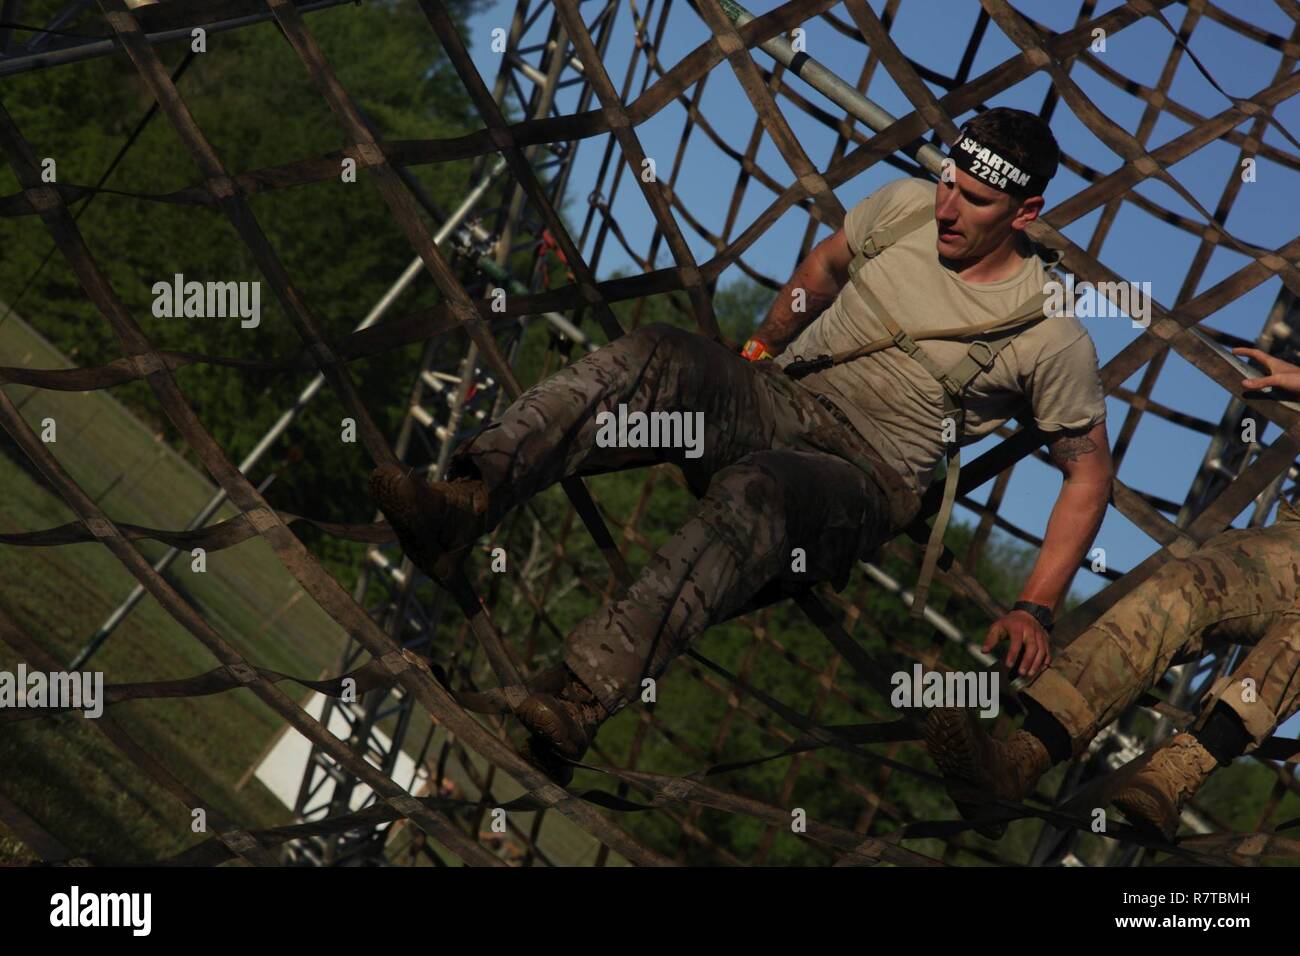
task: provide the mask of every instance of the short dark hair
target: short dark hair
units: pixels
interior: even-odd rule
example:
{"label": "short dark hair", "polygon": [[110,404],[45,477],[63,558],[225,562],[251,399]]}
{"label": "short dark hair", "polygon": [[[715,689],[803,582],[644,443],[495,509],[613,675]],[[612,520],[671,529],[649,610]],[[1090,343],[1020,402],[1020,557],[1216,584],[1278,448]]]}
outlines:
{"label": "short dark hair", "polygon": [[977,114],[962,127],[963,134],[970,136],[1045,183],[1053,177],[1058,169],[1060,152],[1057,142],[1048,124],[1037,115],[1021,110],[1004,107],[996,107]]}

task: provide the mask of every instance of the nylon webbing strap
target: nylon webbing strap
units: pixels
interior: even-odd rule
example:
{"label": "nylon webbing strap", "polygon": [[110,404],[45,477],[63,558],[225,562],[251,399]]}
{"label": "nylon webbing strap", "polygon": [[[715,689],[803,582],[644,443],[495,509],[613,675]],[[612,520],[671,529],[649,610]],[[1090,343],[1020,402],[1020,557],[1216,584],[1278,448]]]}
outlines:
{"label": "nylon webbing strap", "polygon": [[[978,374],[992,368],[997,356],[1024,327],[1042,320],[1046,295],[1041,292],[1034,295],[1011,316],[983,326],[998,333],[993,339],[972,342],[965,355],[949,370],[943,370],[915,339],[900,326],[864,281],[858,281],[855,275],[853,281],[868,307],[890,334],[890,342],[919,363],[943,388],[945,417],[954,421],[954,438],[947,446],[945,455],[947,467],[943,497],[932,528],[914,590],[910,613],[913,618],[922,618],[927,604],[929,588],[943,548],[943,539],[954,507],[960,472],[960,440],[964,430],[964,392]],[[972,326],[966,334],[976,331]]]}
{"label": "nylon webbing strap", "polygon": [[954,505],[960,468],[960,438],[964,429],[964,413],[963,392],[966,383],[958,384],[896,323],[876,297],[865,286],[859,289],[869,297],[868,303],[877,317],[892,334],[895,342],[927,371],[943,388],[944,416],[954,421],[954,439],[946,445],[945,453],[947,468],[943,498],[934,522],[914,589],[910,613],[913,618],[923,618],[929,587],[943,544],[943,538]]}
{"label": "nylon webbing strap", "polygon": [[[928,599],[928,593],[939,558],[943,550],[943,541],[955,502],[960,472],[960,446],[956,440],[947,445],[946,456],[947,468],[942,502],[933,524],[916,582],[914,586],[910,616],[917,619],[923,618]],[[964,410],[956,417],[958,433],[963,426]]]}
{"label": "nylon webbing strap", "polygon": [[960,471],[960,438],[964,431],[964,391],[978,374],[991,368],[997,356],[1019,333],[1029,315],[1041,318],[1045,295],[1039,293],[1026,302],[1007,323],[1012,329],[1000,332],[997,338],[990,341],[980,340],[971,344],[965,356],[947,372],[945,378],[957,388],[955,394],[945,385],[945,415],[951,415],[955,423],[953,442],[949,443],[946,455],[947,467],[943,497],[926,548],[921,568],[914,588],[911,616],[919,618],[923,617],[927,602],[929,588],[943,548],[943,539],[955,502]]}
{"label": "nylon webbing strap", "polygon": [[849,266],[850,275],[854,276],[867,259],[875,257],[904,236],[924,225],[933,218],[933,211],[926,206],[911,213],[895,223],[872,231],[865,239],[861,247],[857,250]]}
{"label": "nylon webbing strap", "polygon": [[[975,325],[946,327],[912,335],[907,334],[906,339],[913,343],[935,339],[951,340],[992,332],[1011,331],[1021,329],[1042,319],[1041,305],[1047,298],[1039,293],[1013,317]],[[892,334],[890,336],[872,341],[862,346],[831,355],[824,355],[809,359],[800,357],[784,366],[784,372],[791,378],[799,379],[809,374],[893,347],[902,347]],[[858,284],[860,292],[866,287],[862,284]],[[951,371],[943,374],[952,377]]]}

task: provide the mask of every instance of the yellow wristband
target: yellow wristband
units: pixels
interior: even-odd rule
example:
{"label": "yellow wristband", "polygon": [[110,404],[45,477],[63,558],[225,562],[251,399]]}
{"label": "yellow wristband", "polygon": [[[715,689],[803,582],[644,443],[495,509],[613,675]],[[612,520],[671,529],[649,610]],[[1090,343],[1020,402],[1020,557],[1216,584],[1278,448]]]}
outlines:
{"label": "yellow wristband", "polygon": [[741,356],[750,361],[755,361],[767,359],[773,359],[774,355],[770,352],[765,344],[758,340],[750,338],[744,345],[741,350]]}

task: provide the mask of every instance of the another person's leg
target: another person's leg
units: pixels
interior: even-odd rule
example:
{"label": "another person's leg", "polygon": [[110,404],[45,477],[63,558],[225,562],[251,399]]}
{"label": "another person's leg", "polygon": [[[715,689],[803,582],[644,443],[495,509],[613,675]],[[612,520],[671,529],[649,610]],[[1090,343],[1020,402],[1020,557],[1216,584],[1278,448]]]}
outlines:
{"label": "another person's leg", "polygon": [[1208,691],[1201,717],[1192,731],[1175,734],[1112,798],[1132,823],[1171,838],[1176,834],[1183,806],[1200,788],[1214,770],[1257,748],[1283,722],[1300,709],[1300,615],[1290,613],[1275,615],[1265,631],[1231,675],[1219,679]]}
{"label": "another person's leg", "polygon": [[[1252,643],[1272,624],[1272,611],[1241,617],[1237,608],[1272,609],[1286,598],[1272,578],[1276,561],[1292,546],[1284,529],[1271,529],[1248,544],[1230,537],[1185,559],[1172,561],[1118,603],[1059,654],[1052,664],[1021,693],[1030,711],[1021,729],[1007,741],[997,741],[981,730],[971,715],[952,711],[935,713],[927,722],[927,743],[933,757],[949,777],[1011,799],[1023,799],[1051,765],[1082,753],[1096,734],[1156,685],[1169,665],[1199,658],[1210,643]],[[1176,735],[1113,796],[1127,817],[1138,826],[1173,837],[1181,807],[1229,752],[1239,750],[1248,737],[1236,712],[1219,706],[1192,733]],[[1265,708],[1275,714],[1294,704],[1294,671],[1300,664],[1282,638],[1274,638],[1247,657],[1258,667],[1274,661]],[[1251,725],[1256,733],[1264,723],[1257,708]],[[1251,676],[1243,669],[1233,678]],[[1206,619],[1220,622],[1206,627]]]}
{"label": "another person's leg", "polygon": [[[1232,673],[1222,678],[1210,687],[1207,701],[1215,702],[1210,713],[1222,706],[1230,710],[1243,731],[1239,738],[1223,741],[1232,747],[1218,755],[1231,759],[1253,751],[1300,708],[1300,611],[1277,615]],[[1214,749],[1214,741],[1206,741],[1206,746]]]}
{"label": "another person's leg", "polygon": [[770,581],[809,583],[832,580],[837,588],[844,586],[857,557],[883,540],[889,531],[888,501],[865,472],[841,458],[816,451],[786,449],[755,452],[715,474],[693,518],[657,552],[626,594],[585,619],[568,637],[565,664],[574,676],[571,687],[553,697],[534,695],[516,713],[534,735],[565,756],[576,757],[585,750],[600,723],[640,695],[644,678],[655,678],[710,625],[730,618]]}
{"label": "another person's leg", "polygon": [[1174,659],[1200,656],[1200,631],[1196,626],[1204,603],[1202,594],[1205,557],[1200,555],[1169,563],[1118,602],[1056,656],[1051,665],[1020,692],[1029,712],[1023,726],[1006,740],[995,739],[983,729],[973,711],[948,708],[937,709],[924,722],[927,749],[946,778],[950,792],[961,807],[972,798],[972,789],[1019,802],[1031,793],[1044,773],[1054,765],[1084,751],[1099,729],[1117,717],[1158,681]]}
{"label": "another person's leg", "polygon": [[1224,532],[1214,549],[1219,554],[1199,578],[1219,620],[1205,630],[1205,645],[1217,643],[1254,645],[1232,674],[1217,680],[1207,693],[1200,717],[1190,732],[1176,734],[1152,755],[1151,759],[1126,781],[1112,799],[1130,821],[1172,839],[1178,828],[1183,806],[1207,780],[1213,770],[1256,748],[1300,707],[1300,613],[1296,607],[1295,576],[1290,573],[1300,549],[1300,512],[1283,499],[1274,522],[1267,528]]}

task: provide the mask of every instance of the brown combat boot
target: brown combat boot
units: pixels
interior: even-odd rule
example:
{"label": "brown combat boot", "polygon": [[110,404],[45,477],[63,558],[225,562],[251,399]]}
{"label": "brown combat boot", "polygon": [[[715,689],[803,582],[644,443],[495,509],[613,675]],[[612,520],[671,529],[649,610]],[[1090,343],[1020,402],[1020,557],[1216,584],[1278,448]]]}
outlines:
{"label": "brown combat boot", "polygon": [[471,545],[486,530],[487,488],[480,480],[462,478],[447,482],[427,482],[409,469],[387,464],[372,472],[369,481],[372,498],[396,533],[405,552],[415,565],[435,580],[440,580],[458,565]]}
{"label": "brown combat boot", "polygon": [[[930,755],[943,774],[948,791],[964,818],[974,820],[997,813],[997,809],[982,807],[972,801],[980,792],[991,793],[1005,800],[1020,802],[1033,791],[1039,779],[1054,763],[1045,746],[1036,736],[1020,729],[1006,741],[997,740],[981,728],[977,716],[972,710],[963,708],[938,708],[929,715],[923,725],[924,740]],[[1006,822],[994,820],[975,829],[992,840],[1001,837],[1006,829]]]}
{"label": "brown combat boot", "polygon": [[533,693],[515,709],[515,715],[530,733],[529,747],[533,755],[553,779],[565,786],[573,777],[573,767],[567,762],[580,759],[591,744],[600,726],[610,715],[578,677],[566,669],[566,682],[556,693]]}
{"label": "brown combat boot", "polygon": [[1172,841],[1176,835],[1185,803],[1203,784],[1218,765],[1216,760],[1190,733],[1179,733],[1166,742],[1111,800],[1137,829]]}

